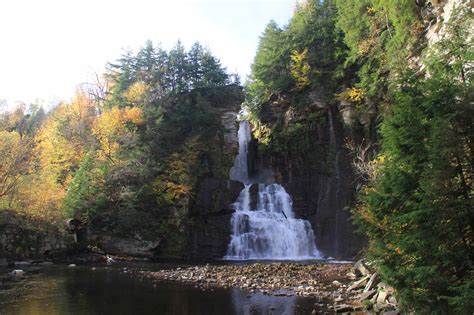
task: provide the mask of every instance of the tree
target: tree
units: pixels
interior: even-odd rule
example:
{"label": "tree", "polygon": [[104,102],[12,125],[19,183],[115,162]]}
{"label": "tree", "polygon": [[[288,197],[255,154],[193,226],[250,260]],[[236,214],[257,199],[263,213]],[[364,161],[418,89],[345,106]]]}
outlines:
{"label": "tree", "polygon": [[171,90],[177,93],[185,91],[188,89],[187,74],[186,72],[187,68],[187,55],[184,46],[179,40],[169,52],[168,65],[168,71],[167,76],[169,79]]}
{"label": "tree", "polygon": [[251,77],[252,82],[258,86],[260,81],[266,86],[264,93],[268,95],[274,91],[285,90],[289,88],[293,81],[290,71],[290,56],[291,52],[285,39],[285,34],[282,29],[278,26],[276,22],[272,20],[267,25],[260,39],[256,55],[253,63],[251,67],[252,72]]}
{"label": "tree", "polygon": [[373,186],[366,189],[364,200],[356,213],[357,220],[370,238],[370,254],[374,258],[383,279],[395,287],[404,304],[418,312],[459,313],[470,313],[474,308],[472,297],[474,289],[474,206],[473,202],[474,192],[472,187],[474,152],[473,142],[474,138],[472,96],[472,73],[467,70],[473,54],[473,45],[465,43],[469,21],[464,14],[452,19],[448,34],[434,49],[426,61],[429,77],[418,77],[409,71],[404,75],[395,94],[390,116],[386,117],[382,125],[383,146],[382,153],[385,158],[381,171]]}
{"label": "tree", "polygon": [[30,155],[29,155],[31,147],[30,143],[26,138],[22,138],[18,132],[14,131],[6,131],[0,130],[0,199],[15,194],[21,177],[26,174],[29,168],[30,159]]}

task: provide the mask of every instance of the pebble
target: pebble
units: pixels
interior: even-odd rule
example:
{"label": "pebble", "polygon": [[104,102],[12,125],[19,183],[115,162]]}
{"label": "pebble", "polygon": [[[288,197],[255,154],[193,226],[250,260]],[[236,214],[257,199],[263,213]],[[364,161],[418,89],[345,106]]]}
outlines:
{"label": "pebble", "polygon": [[[342,302],[349,298],[341,297],[344,290],[342,281],[346,283],[350,280],[347,275],[351,269],[351,264],[326,264],[322,263],[307,265],[296,263],[253,263],[244,265],[212,265],[185,267],[179,267],[174,269],[146,272],[147,277],[162,281],[173,281],[192,284],[201,289],[209,289],[215,287],[237,287],[252,293],[259,293],[277,296],[291,296],[335,298]],[[338,286],[337,293],[334,286]]]}

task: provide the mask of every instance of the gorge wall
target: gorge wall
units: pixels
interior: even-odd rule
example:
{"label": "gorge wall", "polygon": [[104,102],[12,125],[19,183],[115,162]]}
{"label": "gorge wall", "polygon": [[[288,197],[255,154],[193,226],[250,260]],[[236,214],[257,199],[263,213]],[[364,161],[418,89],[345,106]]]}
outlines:
{"label": "gorge wall", "polygon": [[252,153],[252,172],[257,176],[265,176],[269,168],[273,170],[274,180],[283,184],[293,199],[293,208],[297,215],[310,221],[313,227],[318,249],[326,256],[341,259],[355,258],[366,242],[364,237],[356,233],[348,210],[355,199],[356,189],[359,181],[351,165],[352,157],[347,145],[353,142],[360,143],[362,138],[375,137],[375,118],[370,116],[358,116],[348,104],[336,100],[324,101],[314,97],[304,110],[296,110],[290,106],[294,100],[289,92],[272,96],[268,102],[262,104],[257,123],[254,127],[254,134],[260,137],[260,142],[254,141]]}

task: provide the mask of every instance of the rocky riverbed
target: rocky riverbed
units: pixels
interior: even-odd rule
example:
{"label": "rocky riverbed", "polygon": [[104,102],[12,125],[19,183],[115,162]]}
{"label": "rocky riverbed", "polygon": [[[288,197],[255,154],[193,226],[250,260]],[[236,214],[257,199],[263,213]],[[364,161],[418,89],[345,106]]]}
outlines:
{"label": "rocky riverbed", "polygon": [[[251,299],[256,296],[280,296],[304,298],[314,306],[314,314],[327,312],[365,314],[371,313],[390,314],[399,314],[395,291],[381,280],[370,264],[362,260],[355,263],[333,263],[325,262],[309,263],[283,262],[256,262],[228,264],[185,265],[181,263],[149,263],[128,261],[122,261],[121,257],[103,256],[108,260],[98,264],[94,263],[83,265],[81,270],[113,270],[132,278],[146,279],[155,283],[154,287],[160,287],[165,283],[185,284],[203,291],[211,291],[221,288],[238,288],[242,290],[244,295]],[[12,265],[8,273],[4,273],[3,285],[10,283],[14,280],[30,279],[35,270],[41,270],[42,266],[49,266],[49,262],[32,264],[27,262],[19,262]],[[77,264],[70,264],[68,269],[75,268]],[[26,267],[26,272],[19,268]]]}
{"label": "rocky riverbed", "polygon": [[305,265],[293,263],[252,263],[244,265],[215,265],[195,266],[150,272],[142,271],[147,277],[160,280],[175,281],[187,283],[193,283],[202,288],[219,287],[238,287],[243,289],[276,295],[281,294],[283,290],[285,294],[296,295],[318,296],[326,291],[331,291],[338,288],[345,287],[350,280],[347,276],[353,266],[350,264],[327,264]]}
{"label": "rocky riverbed", "polygon": [[359,292],[347,290],[355,277],[352,263],[340,263],[336,264],[326,263],[307,264],[291,263],[250,263],[243,265],[211,265],[180,267],[155,271],[140,271],[140,276],[157,281],[167,281],[191,284],[204,290],[211,290],[217,287],[221,288],[236,287],[248,292],[249,296],[253,293],[260,293],[277,296],[301,296],[315,299],[321,306],[325,305],[335,311],[363,311],[357,299]]}
{"label": "rocky riverbed", "polygon": [[[312,264],[290,263],[253,263],[238,265],[220,265],[184,266],[156,271],[139,271],[139,276],[159,282],[164,281],[192,284],[203,290],[211,290],[215,288],[222,288],[237,287],[249,293],[248,298],[254,293],[261,293],[276,296],[298,296],[311,298],[318,302],[314,304],[332,312],[343,313],[347,312],[361,314],[373,313],[390,314],[399,314],[397,302],[394,296],[394,290],[379,280],[377,273],[372,272],[363,260],[356,263],[318,263]],[[314,314],[319,313],[315,310]]]}

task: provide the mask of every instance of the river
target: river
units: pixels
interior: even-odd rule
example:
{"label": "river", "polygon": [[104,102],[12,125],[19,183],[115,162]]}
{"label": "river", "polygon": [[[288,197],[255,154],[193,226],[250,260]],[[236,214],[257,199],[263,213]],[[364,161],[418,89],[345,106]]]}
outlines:
{"label": "river", "polygon": [[314,307],[314,299],[291,296],[270,296],[258,293],[251,294],[236,288],[228,289],[217,288],[210,290],[202,290],[191,285],[153,281],[137,277],[137,272],[141,270],[154,270],[164,267],[154,264],[117,264],[113,266],[80,266],[72,268],[63,266],[33,267],[24,268],[27,277],[19,281],[6,274],[12,269],[1,270],[0,285],[0,314],[42,315],[69,314],[169,314],[174,315],[201,314],[205,315],[212,314],[310,314]]}

